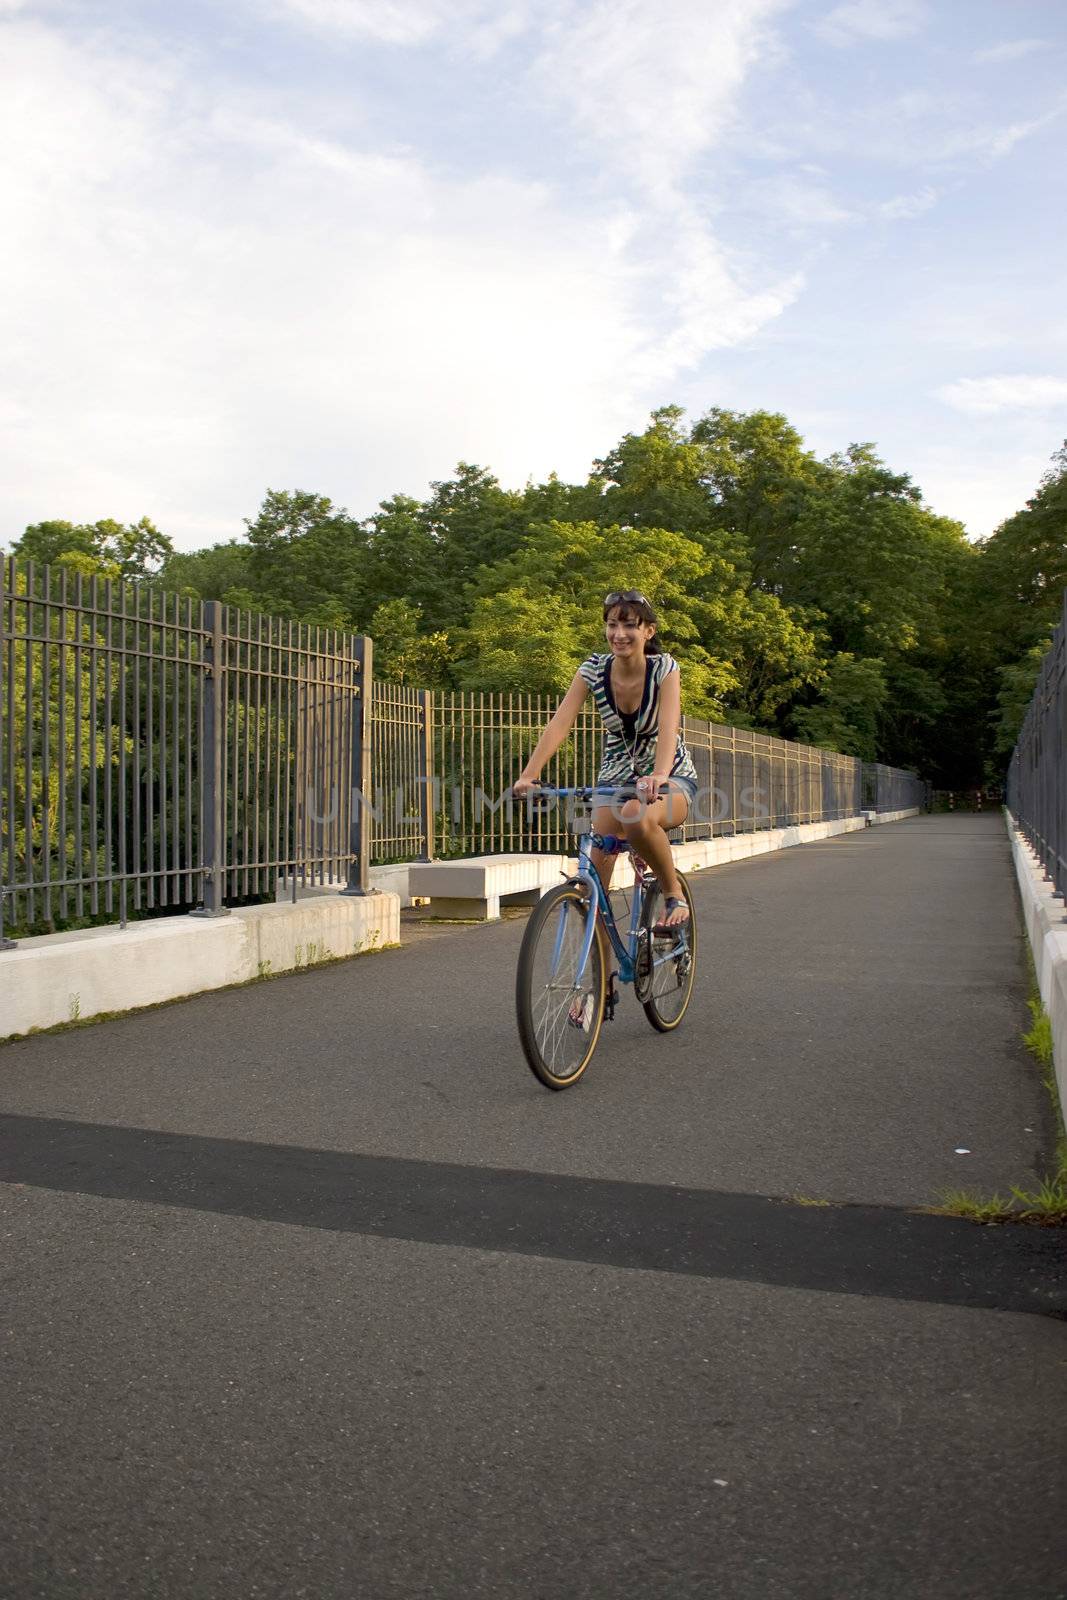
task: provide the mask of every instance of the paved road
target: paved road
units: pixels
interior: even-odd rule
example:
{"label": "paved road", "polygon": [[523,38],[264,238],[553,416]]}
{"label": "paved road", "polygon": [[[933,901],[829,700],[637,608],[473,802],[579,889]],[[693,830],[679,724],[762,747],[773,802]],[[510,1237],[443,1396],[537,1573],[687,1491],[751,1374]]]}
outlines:
{"label": "paved road", "polygon": [[6,1528],[0,1535],[0,1595],[26,1597],[660,1596],[1045,1600],[1067,1596],[1063,1424],[1067,1363],[1064,1236],[1055,1230],[989,1229],[916,1213],[942,1186],[1028,1183],[1046,1160],[1053,1132],[1033,1065],[1020,1043],[1027,978],[1007,846],[998,817],[923,818],[717,870],[694,880],[702,940],[699,990],[684,1031],[660,1039],[630,1001],[575,1090],[552,1096],[530,1078],[517,1052],[510,996],[521,925],[415,930],[403,949],[0,1049]]}

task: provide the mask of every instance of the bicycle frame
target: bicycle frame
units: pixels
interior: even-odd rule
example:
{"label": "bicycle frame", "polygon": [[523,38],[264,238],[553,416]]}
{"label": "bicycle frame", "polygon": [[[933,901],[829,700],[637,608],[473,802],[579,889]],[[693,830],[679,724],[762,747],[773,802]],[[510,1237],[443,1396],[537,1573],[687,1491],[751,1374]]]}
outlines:
{"label": "bicycle frame", "polygon": [[[582,835],[579,846],[579,871],[571,881],[586,884],[596,905],[596,915],[589,918],[581,949],[579,971],[584,974],[590,955],[598,918],[602,921],[614,954],[619,964],[618,975],[623,982],[630,983],[634,982],[637,943],[644,890],[640,872],[635,868],[635,879],[628,940],[624,945],[610,901],[610,897],[591,859],[589,835]],[[563,931],[560,927],[554,961],[558,961]]]}
{"label": "bicycle frame", "polygon": [[[589,960],[598,919],[602,921],[618,965],[618,976],[622,982],[634,984],[644,889],[643,875],[648,866],[632,851],[628,851],[634,863],[635,878],[627,941],[624,945],[610,901],[610,897],[591,859],[591,837],[587,831],[579,836],[578,872],[568,881],[586,885],[596,913],[588,919],[580,951],[579,974],[584,974]],[[538,792],[547,798],[576,798],[591,805],[598,796],[618,797],[626,793],[625,789],[599,790],[595,788],[545,789]],[[553,970],[559,965],[565,926],[561,918],[553,951]],[[671,959],[677,952],[673,950],[659,959]]]}

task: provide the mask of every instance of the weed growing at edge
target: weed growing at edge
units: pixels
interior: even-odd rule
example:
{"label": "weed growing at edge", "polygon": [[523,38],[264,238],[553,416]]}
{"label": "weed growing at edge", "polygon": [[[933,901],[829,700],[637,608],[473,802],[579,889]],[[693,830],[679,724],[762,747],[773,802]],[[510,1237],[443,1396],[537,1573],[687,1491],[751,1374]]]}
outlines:
{"label": "weed growing at edge", "polygon": [[932,1213],[964,1217],[977,1222],[1021,1222],[1052,1226],[1067,1226],[1067,1139],[1055,1075],[1051,1019],[1040,999],[1032,959],[1028,948],[1031,990],[1028,1000],[1032,1021],[1030,1029],[1022,1035],[1023,1041],[1039,1063],[1043,1083],[1052,1103],[1057,1129],[1054,1170],[1032,1190],[1012,1185],[1009,1200],[997,1194],[987,1198],[967,1189],[938,1191],[939,1205],[923,1208]]}
{"label": "weed growing at edge", "polygon": [[1019,1219],[1011,1200],[996,1194],[992,1196],[983,1196],[977,1191],[966,1189],[945,1189],[938,1192],[939,1205],[923,1208],[929,1213],[962,1217],[978,1222],[986,1223]]}

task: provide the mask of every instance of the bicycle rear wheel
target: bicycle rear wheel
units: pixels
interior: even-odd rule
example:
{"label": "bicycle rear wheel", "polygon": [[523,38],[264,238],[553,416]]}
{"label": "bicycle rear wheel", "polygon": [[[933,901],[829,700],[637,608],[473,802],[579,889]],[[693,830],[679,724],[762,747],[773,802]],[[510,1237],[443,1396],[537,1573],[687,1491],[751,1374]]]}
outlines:
{"label": "bicycle rear wheel", "polygon": [[697,933],[694,904],[688,884],[683,876],[679,875],[681,890],[689,911],[689,921],[673,929],[671,935],[658,936],[653,933],[654,926],[666,915],[664,896],[657,882],[647,889],[642,907],[640,936],[651,956],[651,972],[647,974],[641,999],[647,1019],[657,1031],[671,1031],[679,1025],[690,1003],[695,976]]}
{"label": "bicycle rear wheel", "polygon": [[578,969],[589,916],[596,914],[583,891],[573,884],[562,884],[545,895],[532,913],[526,928],[518,962],[516,1000],[519,1034],[526,1060],[537,1078],[550,1089],[562,1089],[576,1082],[593,1055],[602,1025],[605,1006],[606,975],[599,937],[594,937],[584,972]]}

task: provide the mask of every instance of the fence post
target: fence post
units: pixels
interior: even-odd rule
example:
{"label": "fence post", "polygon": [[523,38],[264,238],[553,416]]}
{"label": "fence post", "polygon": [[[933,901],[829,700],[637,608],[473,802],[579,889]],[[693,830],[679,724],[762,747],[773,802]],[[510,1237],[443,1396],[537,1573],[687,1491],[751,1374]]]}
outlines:
{"label": "fence post", "polygon": [[228,909],[223,904],[224,881],[225,789],[223,750],[225,727],[225,660],[224,607],[220,601],[204,601],[203,616],[206,635],[204,647],[204,668],[207,682],[203,708],[203,743],[201,751],[202,901],[192,915],[210,917],[228,915]]}
{"label": "fence post", "polygon": [[[7,679],[8,660],[5,647],[6,585],[9,558],[0,554],[0,729],[4,733],[0,743],[0,762],[4,762],[3,777],[8,775],[8,741],[14,739],[14,727],[8,725],[5,713],[6,699],[4,692]],[[0,951],[17,948],[17,942],[4,936],[4,905],[8,890],[3,881],[4,862],[13,855],[13,842],[9,853],[4,850],[4,834],[0,829]],[[14,794],[9,792],[3,827],[14,830]],[[14,589],[14,560],[10,564],[12,593]]]}
{"label": "fence post", "polygon": [[434,801],[434,751],[433,696],[432,691],[424,690],[420,692],[420,721],[418,755],[418,782],[420,793],[420,815],[423,846],[418,859],[427,862],[434,860],[434,822],[435,818]]}
{"label": "fence post", "polygon": [[353,686],[352,713],[349,724],[351,747],[350,853],[347,884],[342,895],[363,896],[369,893],[369,866],[371,830],[368,812],[373,800],[373,779],[371,755],[371,732],[373,677],[373,643],[370,637],[361,634],[352,640],[357,682]]}

